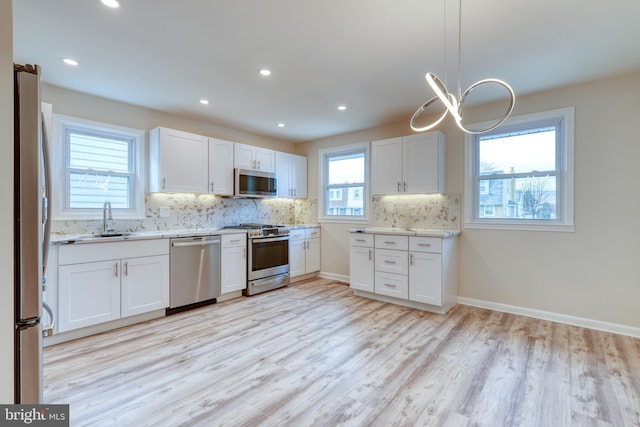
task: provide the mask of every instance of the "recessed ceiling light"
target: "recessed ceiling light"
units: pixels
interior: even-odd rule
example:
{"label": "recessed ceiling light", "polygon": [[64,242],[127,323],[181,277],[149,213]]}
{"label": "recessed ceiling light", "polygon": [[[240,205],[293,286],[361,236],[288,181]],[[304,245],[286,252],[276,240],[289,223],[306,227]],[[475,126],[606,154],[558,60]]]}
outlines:
{"label": "recessed ceiling light", "polygon": [[66,64],[72,66],[77,66],[79,65],[78,61],[75,60],[70,58],[62,58],[62,61]]}
{"label": "recessed ceiling light", "polygon": [[279,128],[285,127],[285,124],[283,123],[277,123],[277,127],[281,127]]}
{"label": "recessed ceiling light", "polygon": [[205,99],[202,99],[198,102],[200,102],[200,104],[204,105],[208,105],[209,103],[209,101]]}
{"label": "recessed ceiling light", "polygon": [[344,105],[339,105],[337,108],[338,110],[343,111],[347,109],[348,108]]}
{"label": "recessed ceiling light", "polygon": [[120,4],[118,0],[101,0],[101,3],[106,6],[112,8],[119,8],[120,6]]}
{"label": "recessed ceiling light", "polygon": [[264,68],[263,68],[259,70],[260,75],[265,76],[270,76],[271,74],[271,70]]}

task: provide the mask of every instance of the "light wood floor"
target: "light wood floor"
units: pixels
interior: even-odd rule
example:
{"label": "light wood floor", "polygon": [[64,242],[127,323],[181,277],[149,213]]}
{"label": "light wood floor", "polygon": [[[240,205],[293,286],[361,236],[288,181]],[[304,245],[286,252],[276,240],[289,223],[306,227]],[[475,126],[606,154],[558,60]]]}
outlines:
{"label": "light wood floor", "polygon": [[48,403],[70,403],[71,426],[335,426],[636,426],[640,425],[640,340],[627,337],[459,305],[443,316],[355,297],[346,285],[324,280],[313,280],[257,296],[230,301],[44,349],[45,399]]}

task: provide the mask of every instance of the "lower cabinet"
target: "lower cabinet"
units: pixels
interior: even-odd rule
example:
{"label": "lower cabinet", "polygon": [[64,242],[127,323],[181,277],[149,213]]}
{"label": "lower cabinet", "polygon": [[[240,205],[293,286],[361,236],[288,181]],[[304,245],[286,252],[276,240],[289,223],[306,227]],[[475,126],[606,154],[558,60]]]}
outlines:
{"label": "lower cabinet", "polygon": [[353,234],[350,238],[350,261],[349,259],[350,268],[349,272],[350,276],[350,288],[370,292],[374,292],[374,263],[373,234]]}
{"label": "lower cabinet", "polygon": [[313,273],[319,271],[321,267],[320,262],[320,227],[313,227],[305,229],[295,229],[290,231],[289,246],[289,255],[290,277],[292,278],[306,274]]}
{"label": "lower cabinet", "polygon": [[123,242],[92,243],[63,246],[59,248],[58,285],[58,333],[165,308],[169,302],[169,249],[168,238],[151,240]]}
{"label": "lower cabinet", "polygon": [[247,241],[246,234],[242,233],[234,234],[222,235],[221,242],[221,293],[223,294],[240,290],[245,289],[247,285]]}
{"label": "lower cabinet", "polygon": [[436,237],[352,233],[350,240],[350,287],[359,295],[407,306],[442,313],[448,311],[455,303],[457,296],[457,237],[444,238]]}

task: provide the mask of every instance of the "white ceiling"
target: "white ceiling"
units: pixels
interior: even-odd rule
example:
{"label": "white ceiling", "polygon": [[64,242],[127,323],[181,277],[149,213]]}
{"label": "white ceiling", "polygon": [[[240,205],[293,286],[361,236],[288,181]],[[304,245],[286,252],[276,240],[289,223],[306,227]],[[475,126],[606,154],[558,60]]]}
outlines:
{"label": "white ceiling", "polygon": [[[444,0],[181,0],[123,0],[121,9],[108,9],[97,0],[14,0],[14,60],[18,63],[37,63],[43,67],[43,81],[54,85],[289,141],[305,141],[410,119],[415,109],[432,96],[423,77],[430,70],[443,78],[447,68],[449,90],[456,91],[457,31],[457,0],[447,0],[447,67],[444,52]],[[640,69],[640,0],[589,1],[585,0],[462,0],[462,90],[475,81],[489,77],[505,79],[519,95]],[[76,69],[62,64],[61,57],[72,57],[81,63]],[[258,69],[266,66],[274,72],[270,78],[259,77]],[[201,97],[211,100],[208,106],[198,104]],[[342,103],[349,107],[344,112],[335,108]],[[286,123],[284,128],[275,127],[278,122]]]}

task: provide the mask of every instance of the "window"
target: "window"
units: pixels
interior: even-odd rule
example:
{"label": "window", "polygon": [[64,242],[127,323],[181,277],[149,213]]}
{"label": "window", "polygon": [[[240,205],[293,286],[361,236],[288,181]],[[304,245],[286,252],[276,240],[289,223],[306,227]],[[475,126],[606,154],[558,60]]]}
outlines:
{"label": "window", "polygon": [[465,211],[465,228],[486,228],[573,231],[573,125],[574,112],[573,107],[510,118],[503,125],[488,133],[466,136]]}
{"label": "window", "polygon": [[52,159],[55,197],[54,202],[54,219],[90,219],[101,218],[104,202],[110,202],[114,218],[144,218],[144,182],[143,178],[144,140],[144,131],[129,129],[62,116],[54,115],[54,141],[56,158]]}
{"label": "window", "polygon": [[324,220],[367,220],[367,205],[368,147],[369,143],[363,143],[347,146],[320,150],[319,156],[321,176],[319,181],[320,185],[319,196],[319,219]]}

